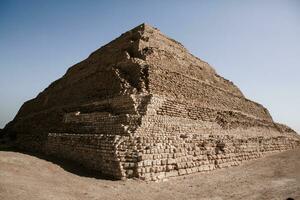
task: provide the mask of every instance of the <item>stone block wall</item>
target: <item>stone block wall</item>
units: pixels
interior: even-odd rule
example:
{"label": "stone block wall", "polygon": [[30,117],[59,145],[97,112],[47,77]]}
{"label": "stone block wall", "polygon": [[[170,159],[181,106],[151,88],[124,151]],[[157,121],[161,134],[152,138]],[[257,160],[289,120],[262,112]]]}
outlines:
{"label": "stone block wall", "polygon": [[[149,77],[150,81],[149,87],[151,91],[155,94],[162,96],[167,96],[170,98],[170,102],[165,102],[166,106],[169,104],[173,105],[172,99],[181,99],[181,101],[188,101],[193,109],[194,105],[198,107],[200,105],[205,108],[212,108],[222,110],[233,110],[242,112],[249,115],[258,117],[262,119],[272,121],[272,119],[268,111],[264,107],[259,104],[240,96],[231,93],[223,89],[213,86],[210,84],[187,76],[181,73],[169,71],[167,68],[163,70],[156,70],[154,75]],[[177,104],[180,102],[174,102]],[[164,80],[163,82],[160,80]],[[195,105],[190,104],[192,103]]]}
{"label": "stone block wall", "polygon": [[74,161],[81,164],[86,168],[99,171],[99,173],[118,179],[122,177],[120,170],[119,162],[116,156],[116,151],[115,147],[119,140],[118,136],[114,135],[92,134],[83,134],[49,133],[47,142],[46,147],[46,152],[47,154]]}
{"label": "stone block wall", "polygon": [[[143,117],[141,125],[135,132],[135,137],[138,155],[137,172],[138,177],[145,180],[156,180],[168,177],[188,174],[198,172],[239,165],[243,162],[249,160],[259,158],[270,153],[282,151],[295,148],[300,145],[298,137],[292,132],[285,131],[269,121],[249,116],[239,112],[217,110],[213,109],[192,107],[189,102],[178,102],[178,100],[170,99],[160,96],[154,95],[151,100],[147,108],[147,114]],[[222,119],[222,123],[218,122],[218,118]]]}
{"label": "stone block wall", "polygon": [[136,177],[136,166],[138,159],[135,142],[130,136],[123,136],[112,134],[113,135],[105,134],[79,134],[57,133],[49,133],[46,148],[46,154],[51,155],[65,159],[71,160],[82,165],[88,169],[98,171],[100,175],[105,175],[114,179],[119,179]]}
{"label": "stone block wall", "polygon": [[259,158],[268,154],[295,148],[299,143],[291,139],[283,137],[274,137],[266,139],[258,137],[243,139],[237,139],[232,136],[224,135],[209,135],[205,136],[197,136],[189,138],[183,138],[179,136],[175,137],[156,137],[152,136],[148,137],[139,137],[137,146],[147,147],[141,149],[139,156],[139,161],[137,164],[138,177],[144,180],[156,180],[168,177],[189,174],[197,172],[208,171],[220,168],[239,165],[245,161]]}
{"label": "stone block wall", "polygon": [[[267,120],[252,117],[239,112],[217,110],[206,108],[192,108],[189,102],[182,102],[153,94],[145,109],[144,115],[109,115],[99,112],[86,114],[70,113],[65,115],[65,123],[76,122],[80,124],[85,123],[92,123],[99,130],[93,134],[80,134],[54,133],[48,134],[46,149],[47,153],[76,161],[88,168],[117,179],[136,177],[145,180],[157,180],[169,177],[182,175],[238,165],[248,160],[259,158],[270,153],[283,151],[299,146],[299,141],[294,133],[282,128]],[[142,117],[137,121],[137,116]],[[125,128],[131,126],[136,128]]]}

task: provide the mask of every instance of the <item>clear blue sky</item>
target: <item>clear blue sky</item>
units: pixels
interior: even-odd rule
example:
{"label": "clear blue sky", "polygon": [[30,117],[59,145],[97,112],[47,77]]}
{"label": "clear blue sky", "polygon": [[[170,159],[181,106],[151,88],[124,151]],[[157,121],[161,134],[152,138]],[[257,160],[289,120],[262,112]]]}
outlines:
{"label": "clear blue sky", "polygon": [[219,74],[233,81],[247,97],[260,103],[269,109],[275,121],[285,123],[300,132],[300,1],[294,0],[278,1],[274,0],[224,1],[174,1],[163,0],[157,1],[130,0],[126,1],[65,1],[61,0],[29,1],[0,0],[0,128],[13,118],[23,102],[34,97],[52,82],[62,76],[69,67],[87,57],[91,52],[114,39],[122,33],[144,22],[159,28],[162,32],[184,44],[193,54],[211,64]]}

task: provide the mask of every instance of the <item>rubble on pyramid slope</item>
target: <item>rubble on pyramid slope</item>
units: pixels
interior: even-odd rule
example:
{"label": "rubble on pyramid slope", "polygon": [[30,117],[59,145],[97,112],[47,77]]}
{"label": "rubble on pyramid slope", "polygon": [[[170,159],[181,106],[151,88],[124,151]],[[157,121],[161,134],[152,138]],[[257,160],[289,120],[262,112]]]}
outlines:
{"label": "rubble on pyramid slope", "polygon": [[7,125],[4,129],[17,136],[17,144],[19,148],[51,154],[78,162],[89,168],[117,179],[137,177],[146,180],[153,180],[237,165],[246,160],[258,158],[268,153],[286,150],[299,146],[299,136],[289,127],[274,122],[267,109],[257,103],[245,98],[241,91],[231,82],[219,76],[209,64],[197,58],[191,54],[179,43],[163,35],[159,30],[147,25],[142,24],[97,50],[86,59],[70,68],[62,78],[54,82],[34,99],[24,103],[14,120]]}

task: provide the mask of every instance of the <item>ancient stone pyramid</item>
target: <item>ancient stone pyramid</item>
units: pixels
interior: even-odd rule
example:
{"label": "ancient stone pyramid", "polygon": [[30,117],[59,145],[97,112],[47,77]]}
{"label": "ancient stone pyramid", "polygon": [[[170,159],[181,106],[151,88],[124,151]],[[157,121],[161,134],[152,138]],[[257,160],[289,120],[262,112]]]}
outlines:
{"label": "ancient stone pyramid", "polygon": [[246,98],[238,88],[231,82],[218,75],[212,67],[207,63],[190,54],[180,43],[163,35],[158,29],[142,24],[126,33],[92,53],[87,59],[71,67],[62,78],[55,81],[35,98],[25,103],[21,108],[13,121],[6,126],[5,130],[16,137],[16,141],[19,148],[31,151],[36,151],[72,160],[82,164],[86,167],[117,179],[136,177],[145,180],[155,180],[166,177],[182,175],[237,165],[246,160],[258,158],[268,153],[290,149],[299,145],[299,137],[293,130],[286,126],[273,122],[268,110],[261,105]]}

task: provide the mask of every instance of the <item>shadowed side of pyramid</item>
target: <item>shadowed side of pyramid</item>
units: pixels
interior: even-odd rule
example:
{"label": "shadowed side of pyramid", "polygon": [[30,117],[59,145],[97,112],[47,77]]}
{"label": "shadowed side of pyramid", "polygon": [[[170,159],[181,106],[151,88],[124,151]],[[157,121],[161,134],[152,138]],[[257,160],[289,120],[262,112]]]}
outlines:
{"label": "shadowed side of pyramid", "polygon": [[299,145],[299,138],[295,132],[287,126],[275,123],[266,108],[261,105],[246,98],[238,88],[231,82],[219,76],[209,64],[197,58],[191,54],[179,43],[162,34],[159,30],[143,23],[92,53],[87,59],[71,67],[63,77],[54,82],[36,97],[23,105],[14,119],[5,127],[5,131],[15,136],[18,147],[25,150],[41,152],[72,160],[82,164],[86,167],[118,179],[135,177],[147,180],[155,180],[167,177],[180,175],[237,165],[243,161],[260,157],[268,153],[290,149]]}

